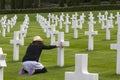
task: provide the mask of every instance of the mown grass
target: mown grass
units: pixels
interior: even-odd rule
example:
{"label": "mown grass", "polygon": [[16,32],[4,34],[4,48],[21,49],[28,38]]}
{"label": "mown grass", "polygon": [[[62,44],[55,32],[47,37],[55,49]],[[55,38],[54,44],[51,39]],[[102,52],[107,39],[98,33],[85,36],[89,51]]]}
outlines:
{"label": "mown grass", "polygon": [[[6,58],[7,66],[8,67],[4,68],[4,80],[64,80],[64,78],[65,72],[69,72],[69,71],[73,72],[75,67],[75,55],[76,53],[83,54],[81,53],[88,54],[88,71],[91,73],[98,73],[99,75],[99,80],[120,80],[120,76],[118,75],[116,75],[116,51],[110,49],[110,44],[112,43],[116,43],[117,26],[115,23],[113,29],[111,29],[111,40],[107,41],[106,39],[105,41],[105,30],[103,30],[102,31],[101,26],[98,22],[96,23],[94,28],[97,32],[98,30],[98,35],[95,35],[94,38],[94,50],[92,51],[86,51],[88,41],[88,37],[84,35],[84,32],[88,30],[88,26],[87,21],[89,11],[86,12],[84,12],[86,16],[84,25],[82,30],[79,30],[79,37],[78,39],[74,39],[73,36],[73,29],[70,28],[70,32],[69,33],[65,33],[65,39],[66,41],[70,41],[70,45],[69,47],[65,47],[65,63],[64,67],[58,67],[57,64],[57,49],[49,50],[45,50],[42,52],[41,59],[41,63],[48,69],[48,73],[43,74],[39,74],[31,76],[26,75],[28,74],[22,75],[18,75],[18,72],[22,66],[21,63],[22,57],[24,56],[27,46],[31,43],[32,39],[35,35],[39,35],[44,39],[44,43],[47,45],[51,44],[50,43],[50,39],[46,38],[42,28],[39,25],[35,18],[36,14],[29,14],[30,20],[30,22],[27,35],[25,38],[25,44],[24,46],[20,46],[20,60],[16,62],[14,62],[12,58],[13,52],[13,46],[14,45],[10,44],[10,39],[13,39],[13,31],[19,30],[20,26],[22,23],[24,19],[25,14],[17,14],[18,18],[16,25],[12,28],[10,33],[6,33],[6,37],[2,37],[0,33],[0,46],[7,55],[7,60]],[[94,12],[95,20],[98,21],[98,19],[96,16],[98,15],[99,11],[95,11]],[[42,13],[40,14],[46,17],[47,17],[48,13]],[[13,17],[15,15],[13,14],[9,14],[8,17],[9,18]],[[115,15],[117,11],[109,11],[109,13],[113,13]],[[70,15],[74,14],[72,13],[74,12],[69,12]],[[100,11],[102,14],[106,11]],[[62,13],[53,13],[59,15]],[[78,12],[80,16],[80,14],[83,12]],[[64,28],[61,30],[59,31],[64,31]],[[0,15],[0,17],[4,16],[5,15]],[[117,19],[114,19],[114,23],[115,21]],[[57,28],[58,30],[60,29],[58,28]]]}

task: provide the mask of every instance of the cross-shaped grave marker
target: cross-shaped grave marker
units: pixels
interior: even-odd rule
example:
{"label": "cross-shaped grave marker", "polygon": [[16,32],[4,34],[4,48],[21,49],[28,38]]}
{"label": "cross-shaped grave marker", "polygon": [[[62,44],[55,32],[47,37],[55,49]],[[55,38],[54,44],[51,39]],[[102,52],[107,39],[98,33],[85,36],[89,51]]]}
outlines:
{"label": "cross-shaped grave marker", "polygon": [[60,16],[59,20],[57,21],[59,21],[59,25],[60,29],[62,29],[63,23],[62,23],[64,20],[64,16],[63,12]]}
{"label": "cross-shaped grave marker", "polygon": [[[112,44],[110,45],[111,49],[116,49],[117,51],[117,58],[116,69],[116,73],[119,74],[120,74],[120,32],[117,32],[117,44]],[[117,31],[120,31],[120,15],[118,19],[118,25],[119,23],[118,28],[119,30]]]}
{"label": "cross-shaped grave marker", "polygon": [[66,25],[65,28],[66,26],[65,31],[67,34],[69,31],[69,24],[71,24],[70,20],[69,22],[69,17],[70,17],[67,13],[65,17],[66,21],[66,22],[63,23]]}
{"label": "cross-shaped grave marker", "polygon": [[111,12],[109,17],[108,17],[110,21],[111,28],[113,28],[113,19],[115,18]]}
{"label": "cross-shaped grave marker", "polygon": [[11,25],[11,21],[9,20],[8,19],[7,26],[7,32],[10,32]]}
{"label": "cross-shaped grave marker", "polygon": [[85,35],[88,35],[89,36],[88,43],[88,49],[86,50],[93,50],[94,46],[93,42],[94,40],[93,35],[97,35],[99,33],[96,31],[94,31],[94,24],[97,22],[93,21],[94,19],[95,18],[91,16],[89,19],[91,20],[88,22],[89,26],[89,31],[85,31]]}
{"label": "cross-shaped grave marker", "polygon": [[80,28],[78,25],[78,21],[75,15],[72,15],[72,19],[71,17],[72,21],[72,28],[74,28],[74,38],[78,38],[78,28]]}
{"label": "cross-shaped grave marker", "polygon": [[84,22],[84,18],[86,17],[84,13],[82,13],[82,14],[78,20],[80,22],[78,27],[81,29],[82,29],[82,26]]}
{"label": "cross-shaped grave marker", "polygon": [[2,53],[4,52],[3,51],[1,47],[0,49],[0,80],[3,80],[4,76],[3,78],[4,72],[3,74],[4,67],[8,66],[6,65],[6,61],[5,60],[7,55]]}
{"label": "cross-shaped grave marker", "polygon": [[101,23],[102,15],[100,11],[99,14],[97,16],[99,21],[97,22]]}
{"label": "cross-shaped grave marker", "polygon": [[89,73],[87,68],[88,66],[88,55],[86,54],[76,54],[75,57],[75,72],[65,72],[65,80],[98,80],[98,76],[99,77],[97,73]]}
{"label": "cross-shaped grave marker", "polygon": [[118,17],[118,22],[117,20],[118,24],[117,22],[118,26],[118,30],[117,33],[120,34],[120,14]]}
{"label": "cross-shaped grave marker", "polygon": [[65,66],[64,65],[64,46],[69,46],[69,42],[68,41],[64,41],[64,32],[59,32],[58,35],[58,41],[53,44],[57,44],[56,45],[60,42],[62,43],[62,47],[58,47],[58,51],[57,60],[57,65],[61,67]]}
{"label": "cross-shaped grave marker", "polygon": [[119,74],[120,74],[120,34],[118,34],[117,40],[117,44],[112,44],[110,45],[111,49],[116,49],[117,51],[117,58],[116,69],[116,73]]}
{"label": "cross-shaped grave marker", "polygon": [[5,37],[6,35],[6,23],[5,22],[7,21],[3,21],[2,24],[2,36]]}
{"label": "cross-shaped grave marker", "polygon": [[115,15],[117,19],[115,23],[116,24],[118,24],[118,19],[120,15],[120,13],[118,11],[116,15]]}
{"label": "cross-shaped grave marker", "polygon": [[58,30],[57,32],[55,28],[56,27],[53,23],[51,26],[51,31],[49,32],[51,36],[51,45],[55,43],[55,35],[58,34]]}
{"label": "cross-shaped grave marker", "polygon": [[10,40],[10,44],[13,44],[14,45],[13,50],[13,59],[14,61],[18,61],[19,59],[19,45],[24,45],[24,43],[23,39],[19,39],[19,31],[14,31],[14,39],[12,40]]}
{"label": "cross-shaped grave marker", "polygon": [[110,20],[107,20],[106,23],[106,27],[105,25],[103,29],[106,29],[106,40],[110,40],[110,28],[112,28],[110,24]]}

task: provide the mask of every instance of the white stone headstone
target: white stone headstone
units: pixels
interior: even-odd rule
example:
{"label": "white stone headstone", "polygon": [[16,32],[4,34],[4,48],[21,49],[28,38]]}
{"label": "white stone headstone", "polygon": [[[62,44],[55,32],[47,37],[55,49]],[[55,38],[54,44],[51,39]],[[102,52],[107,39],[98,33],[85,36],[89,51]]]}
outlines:
{"label": "white stone headstone", "polygon": [[58,24],[58,21],[59,19],[57,14],[55,17],[55,26],[59,25]]}
{"label": "white stone headstone", "polygon": [[117,38],[117,44],[112,44],[110,45],[111,49],[116,49],[117,51],[117,56],[116,69],[116,74],[120,74],[120,31],[119,33],[120,29],[120,15],[118,18],[118,23],[119,23],[118,27]]}
{"label": "white stone headstone", "polygon": [[105,14],[105,20],[109,19],[108,18],[108,11],[105,11],[104,16]]}
{"label": "white stone headstone", "polygon": [[57,33],[58,35],[58,30],[57,32],[55,28],[56,26],[55,25],[51,25],[51,31],[49,32],[51,36],[51,44],[52,46],[55,42],[55,37]]}
{"label": "white stone headstone", "polygon": [[102,15],[100,11],[97,17],[98,17],[98,22],[101,23]]}
{"label": "white stone headstone", "polygon": [[118,26],[117,33],[120,34],[120,14],[117,19],[118,21],[117,20],[118,24],[117,22]]}
{"label": "white stone headstone", "polygon": [[14,45],[13,50],[13,61],[18,61],[19,59],[19,45],[24,45],[23,39],[20,39],[19,32],[20,31],[14,31],[14,39],[12,40],[10,40],[10,44],[13,44]]}
{"label": "white stone headstone", "polygon": [[93,50],[94,48],[94,35],[97,35],[99,33],[96,31],[94,31],[94,24],[97,22],[93,21],[93,17],[89,19],[91,20],[88,22],[89,26],[89,31],[85,31],[85,35],[88,35],[89,39],[88,37],[88,50]]}
{"label": "white stone headstone", "polygon": [[113,19],[115,18],[111,12],[109,17],[108,17],[110,21],[110,25],[112,29],[114,27],[113,24]]}
{"label": "white stone headstone", "polygon": [[111,25],[110,20],[107,20],[106,23],[106,27],[105,25],[103,29],[106,29],[106,40],[110,40],[110,29],[112,28]]}
{"label": "white stone headstone", "polygon": [[82,26],[84,22],[85,19],[84,18],[86,17],[84,13],[82,13],[82,14],[79,19],[78,18],[79,24],[78,26],[81,30],[83,26]]}
{"label": "white stone headstone", "polygon": [[63,25],[64,18],[64,14],[63,13],[60,15],[59,24],[60,29],[62,29]]}
{"label": "white stone headstone", "polygon": [[57,60],[57,65],[61,67],[65,66],[64,65],[64,48],[65,46],[69,46],[69,42],[68,41],[64,41],[64,32],[59,32],[58,35],[58,41],[53,44],[57,44],[56,45],[60,42],[62,43],[62,47],[58,47],[58,51]]}
{"label": "white stone headstone", "polygon": [[69,31],[69,24],[71,24],[71,22],[69,20],[70,17],[67,13],[65,17],[66,21],[65,23],[64,21],[65,27],[65,32],[68,33]]}
{"label": "white stone headstone", "polygon": [[116,15],[115,15],[117,19],[115,23],[116,24],[118,24],[118,19],[120,15],[120,13],[118,11]]}
{"label": "white stone headstone", "polygon": [[49,13],[48,16],[48,21],[51,22],[51,13]]}
{"label": "white stone headstone", "polygon": [[7,25],[7,32],[10,32],[11,24],[10,20],[8,20]]}
{"label": "white stone headstone", "polygon": [[105,20],[105,16],[103,15],[101,15],[101,29],[105,29],[104,28],[106,24],[104,23],[106,23]]}
{"label": "white stone headstone", "polygon": [[4,52],[3,51],[1,47],[0,49],[0,80],[3,80],[4,76],[3,78],[4,74],[3,70],[4,72],[4,67],[8,66],[6,64],[6,60],[5,60],[7,55],[2,53]]}
{"label": "white stone headstone", "polygon": [[6,23],[4,23],[7,21],[2,22],[2,36],[5,37],[6,35]]}
{"label": "white stone headstone", "polygon": [[118,34],[117,39],[117,44],[112,44],[110,45],[111,49],[116,49],[117,51],[117,57],[116,70],[116,74],[120,74],[120,34]]}
{"label": "white stone headstone", "polygon": [[98,80],[99,76],[97,73],[89,73],[88,71],[88,67],[87,69],[88,65],[88,55],[86,54],[76,54],[75,57],[75,72],[65,72],[65,80]]}
{"label": "white stone headstone", "polygon": [[72,27],[74,30],[74,38],[78,38],[78,28],[80,28],[78,25],[78,19],[74,16],[76,15],[72,15],[72,19],[71,17],[72,21]]}

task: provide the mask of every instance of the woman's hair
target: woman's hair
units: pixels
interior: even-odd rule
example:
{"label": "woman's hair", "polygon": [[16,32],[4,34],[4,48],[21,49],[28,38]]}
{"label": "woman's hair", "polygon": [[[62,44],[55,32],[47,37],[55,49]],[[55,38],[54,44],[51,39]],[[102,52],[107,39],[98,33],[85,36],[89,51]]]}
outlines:
{"label": "woman's hair", "polygon": [[36,45],[36,46],[44,42],[42,41],[34,41],[33,40],[32,45]]}

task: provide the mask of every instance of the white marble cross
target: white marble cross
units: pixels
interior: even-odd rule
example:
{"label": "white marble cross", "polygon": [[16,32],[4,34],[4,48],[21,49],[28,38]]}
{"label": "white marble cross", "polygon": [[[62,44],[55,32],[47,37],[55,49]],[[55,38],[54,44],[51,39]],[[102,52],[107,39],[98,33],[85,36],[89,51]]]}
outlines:
{"label": "white marble cross", "polygon": [[105,20],[105,16],[103,15],[101,15],[101,29],[104,29],[106,21]]}
{"label": "white marble cross", "polygon": [[108,17],[110,21],[111,28],[115,27],[113,25],[113,19],[115,18],[111,12],[109,17]]}
{"label": "white marble cross", "polygon": [[111,25],[110,20],[107,20],[106,23],[106,27],[105,25],[103,29],[106,29],[106,40],[110,40],[110,28],[112,28]]}
{"label": "white marble cross", "polygon": [[59,25],[58,24],[58,21],[59,19],[57,14],[55,17],[55,26]]}
{"label": "white marble cross", "polygon": [[20,25],[20,31],[19,29],[20,39],[23,39],[24,42],[24,36],[25,38],[27,33],[24,27],[24,25]]}
{"label": "white marble cross", "polygon": [[82,26],[84,22],[84,18],[86,17],[84,13],[82,13],[82,14],[78,20],[80,22],[78,26],[81,30],[82,28]]}
{"label": "white marble cross", "polygon": [[101,23],[102,15],[100,11],[98,15],[99,16],[97,16],[99,21],[97,22]]}
{"label": "white marble cross", "polygon": [[49,38],[50,38],[51,28],[52,28],[49,21],[46,21],[46,37]]}
{"label": "white marble cross", "polygon": [[51,31],[49,31],[49,32],[51,36],[51,44],[52,46],[55,42],[55,35],[58,34],[58,30],[57,32],[55,28],[56,27],[53,23],[51,26]]}
{"label": "white marble cross", "polygon": [[76,11],[74,14],[76,18],[78,17],[78,13]]}
{"label": "white marble cross", "polygon": [[93,41],[94,43],[94,40],[93,35],[97,35],[99,33],[96,31],[94,31],[94,24],[97,22],[93,21],[93,18],[92,20],[93,17],[91,17],[89,23],[88,21],[89,27],[89,31],[85,31],[85,35],[88,35],[89,36],[88,43],[88,50],[93,50],[94,46]]}
{"label": "white marble cross", "polygon": [[118,29],[116,30],[118,30],[117,33],[120,34],[120,14],[117,18]]}
{"label": "white marble cross", "polygon": [[104,16],[105,14],[105,20],[109,19],[108,18],[108,11],[105,11]]}
{"label": "white marble cross", "polygon": [[72,15],[72,19],[71,17],[72,21],[72,28],[74,28],[74,38],[78,38],[78,28],[80,28],[78,25],[78,21],[76,17],[74,16],[76,15]]}
{"label": "white marble cross", "polygon": [[6,60],[5,60],[7,55],[2,53],[4,52],[3,51],[1,47],[0,49],[0,80],[3,80],[4,78],[4,74],[3,70],[4,72],[4,67],[8,66],[6,64]]}
{"label": "white marble cross", "polygon": [[24,45],[24,43],[22,39],[19,39],[19,31],[14,31],[14,39],[12,40],[10,40],[10,44],[13,44],[14,45],[13,50],[13,59],[14,61],[18,61],[19,59],[19,45]]}
{"label": "white marble cross", "polygon": [[76,54],[75,57],[75,72],[65,72],[65,80],[98,80],[99,76],[97,73],[89,73],[87,68],[88,66],[88,55],[86,54]]}
{"label": "white marble cross", "polygon": [[9,20],[8,19],[7,26],[7,32],[10,32],[11,25],[11,21]]}
{"label": "white marble cross", "polygon": [[62,23],[64,20],[63,16],[64,17],[63,13],[60,15],[59,24],[60,29],[62,29],[63,23]]}
{"label": "white marble cross", "polygon": [[48,21],[51,22],[51,13],[49,13],[48,16]]}
{"label": "white marble cross", "polygon": [[118,19],[120,15],[120,13],[118,11],[116,15],[115,15],[117,19],[115,23],[116,24],[118,24]]}
{"label": "white marble cross", "polygon": [[53,13],[51,16],[52,21],[51,19],[51,23],[54,24],[55,20],[55,15]]}
{"label": "white marble cross", "polygon": [[111,49],[116,49],[117,51],[117,57],[116,70],[116,74],[120,74],[120,34],[118,34],[117,39],[117,44],[112,44],[110,45]]}
{"label": "white marble cross", "polygon": [[2,24],[2,36],[5,37],[6,35],[6,23],[4,21]]}
{"label": "white marble cross", "polygon": [[58,51],[57,60],[57,65],[61,67],[65,66],[64,65],[64,48],[65,46],[69,46],[69,42],[68,41],[64,41],[64,32],[59,32],[58,35],[58,41],[53,44],[57,44],[56,45],[60,42],[62,43],[62,47],[58,47]]}
{"label": "white marble cross", "polygon": [[65,27],[65,32],[68,33],[69,31],[69,24],[71,24],[70,20],[69,22],[69,17],[70,17],[67,13],[65,17],[66,21],[65,23],[64,21]]}

